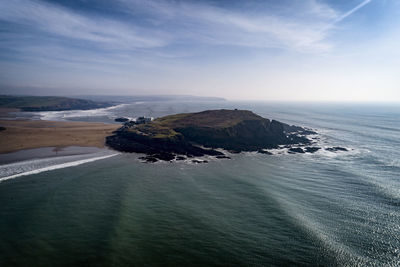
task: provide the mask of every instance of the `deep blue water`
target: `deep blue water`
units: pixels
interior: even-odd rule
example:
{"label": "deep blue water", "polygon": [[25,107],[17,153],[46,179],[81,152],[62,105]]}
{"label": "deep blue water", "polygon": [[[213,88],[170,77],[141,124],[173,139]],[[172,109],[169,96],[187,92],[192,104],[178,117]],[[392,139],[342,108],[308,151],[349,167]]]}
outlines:
{"label": "deep blue water", "polygon": [[243,265],[299,265],[398,266],[400,262],[400,106],[392,105],[264,103],[260,102],[184,102],[155,102],[130,104],[112,109],[89,112],[44,113],[45,118],[94,121],[110,121],[117,116],[137,117],[142,115],[156,117],[174,113],[196,111],[212,108],[230,108],[249,109],[265,117],[313,128],[319,132],[319,146],[341,146],[349,148],[349,152],[318,152],[314,154],[294,154],[278,153],[272,156],[253,153],[234,154],[231,160],[213,160],[206,164],[192,164],[184,162],[145,164],[140,162],[136,154],[124,154],[80,165],[7,180],[0,182],[0,265],[38,266],[81,265],[91,266],[112,265],[116,266],[161,265]]}

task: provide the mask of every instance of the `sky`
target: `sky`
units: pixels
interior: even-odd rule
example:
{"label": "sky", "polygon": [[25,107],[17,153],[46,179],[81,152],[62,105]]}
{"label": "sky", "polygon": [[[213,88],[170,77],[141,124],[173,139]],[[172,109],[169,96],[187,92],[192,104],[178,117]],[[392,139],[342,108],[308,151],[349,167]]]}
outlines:
{"label": "sky", "polygon": [[128,95],[179,94],[222,97],[235,100],[322,101],[381,101],[400,102],[400,0],[231,0],[225,1],[207,0],[201,1],[131,0],[0,0],[0,94],[63,95],[95,94]]}

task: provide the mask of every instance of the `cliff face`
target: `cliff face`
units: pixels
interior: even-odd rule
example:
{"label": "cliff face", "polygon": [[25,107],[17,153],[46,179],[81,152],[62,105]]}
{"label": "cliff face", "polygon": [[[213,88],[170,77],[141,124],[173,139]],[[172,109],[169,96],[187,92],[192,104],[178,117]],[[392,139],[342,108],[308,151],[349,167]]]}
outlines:
{"label": "cliff face", "polygon": [[174,136],[158,138],[140,134],[130,131],[118,131],[115,135],[106,138],[106,144],[111,147],[119,151],[128,152],[132,152],[149,154],[168,153],[193,156],[214,155],[223,155],[223,153],[214,150],[201,148],[190,143],[180,134]]}
{"label": "cliff face", "polygon": [[[130,127],[123,127],[112,136],[107,138],[107,144],[117,150],[129,152],[135,152],[151,154],[158,153],[170,153],[199,156],[200,154],[214,155],[222,154],[212,149],[219,148],[236,152],[245,151],[254,151],[266,148],[274,148],[280,145],[288,144],[307,143],[308,139],[305,137],[298,136],[298,132],[305,131],[302,127],[292,126],[273,120],[271,121],[246,110],[210,110],[196,113],[179,114],[163,117],[144,125],[138,125]],[[205,147],[211,149],[204,149],[199,147],[199,145]]]}
{"label": "cliff face", "polygon": [[223,148],[227,150],[240,151],[248,151],[275,147],[280,144],[284,144],[291,143],[284,132],[282,124],[275,121],[269,122],[271,121],[264,119],[266,120],[248,120],[240,122],[233,126],[217,128],[211,127],[199,127],[193,126],[174,128],[174,130],[180,133],[189,141],[197,143],[207,147],[218,148]]}

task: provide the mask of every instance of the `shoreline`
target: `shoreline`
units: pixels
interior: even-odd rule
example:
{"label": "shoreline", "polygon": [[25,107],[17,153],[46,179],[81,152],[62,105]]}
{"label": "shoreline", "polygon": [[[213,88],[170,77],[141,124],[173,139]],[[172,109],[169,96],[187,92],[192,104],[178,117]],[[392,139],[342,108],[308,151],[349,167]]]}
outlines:
{"label": "shoreline", "polygon": [[0,107],[0,121],[7,120],[30,120],[37,121],[35,120],[44,121],[70,121],[63,119],[58,119],[46,118],[46,114],[73,113],[83,112],[104,111],[110,110],[127,105],[128,103],[117,103],[119,104],[114,104],[107,107],[102,107],[90,109],[76,109],[54,110],[32,111],[25,111],[20,108],[16,108]]}
{"label": "shoreline", "polygon": [[83,155],[87,155],[94,154],[107,151],[112,151],[106,148],[91,147],[75,146],[67,146],[65,147],[41,147],[29,149],[23,149],[8,153],[4,153],[0,154],[0,166],[2,165],[14,163],[24,161],[36,159],[40,159],[60,157],[69,156]]}
{"label": "shoreline", "polygon": [[8,153],[16,152],[21,150],[54,147],[57,149],[74,146],[75,147],[86,147],[105,148],[105,138],[121,126],[118,124],[113,124],[86,122],[58,121],[30,120],[12,120],[0,120],[0,126],[7,128],[0,132],[0,155]]}
{"label": "shoreline", "polygon": [[12,113],[20,112],[22,111],[18,108],[8,108],[0,107],[0,120],[9,120],[9,119],[13,120],[17,120],[16,116],[13,114]]}
{"label": "shoreline", "polygon": [[[90,147],[83,148],[79,147],[66,147],[63,155],[57,154],[55,155],[50,153],[52,148],[43,148],[24,150],[12,153],[15,157],[17,154],[20,158],[11,159],[6,157],[6,162],[0,162],[0,183],[7,180],[13,179],[18,177],[31,175],[54,170],[72,167],[116,156],[119,154],[107,149],[97,149],[97,151],[90,151]],[[8,156],[11,154],[4,154]]]}

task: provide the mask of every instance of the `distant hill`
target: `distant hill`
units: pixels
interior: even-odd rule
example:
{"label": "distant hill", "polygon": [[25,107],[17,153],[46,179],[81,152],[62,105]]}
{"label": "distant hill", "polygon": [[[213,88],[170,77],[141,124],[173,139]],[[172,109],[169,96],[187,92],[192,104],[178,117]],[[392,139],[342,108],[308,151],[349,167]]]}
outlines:
{"label": "distant hill", "polygon": [[96,101],[110,101],[123,103],[134,102],[143,102],[164,101],[221,101],[226,101],[226,99],[217,97],[194,96],[188,95],[133,95],[129,96],[107,95],[81,95],[77,96],[72,96],[74,97]]}
{"label": "distant hill", "polygon": [[111,103],[107,102],[99,102],[90,100],[73,98],[64,97],[46,96],[18,96],[0,95],[0,107],[5,108],[18,108],[24,111],[51,111],[74,110],[84,110],[91,109],[108,107],[112,105]]}

